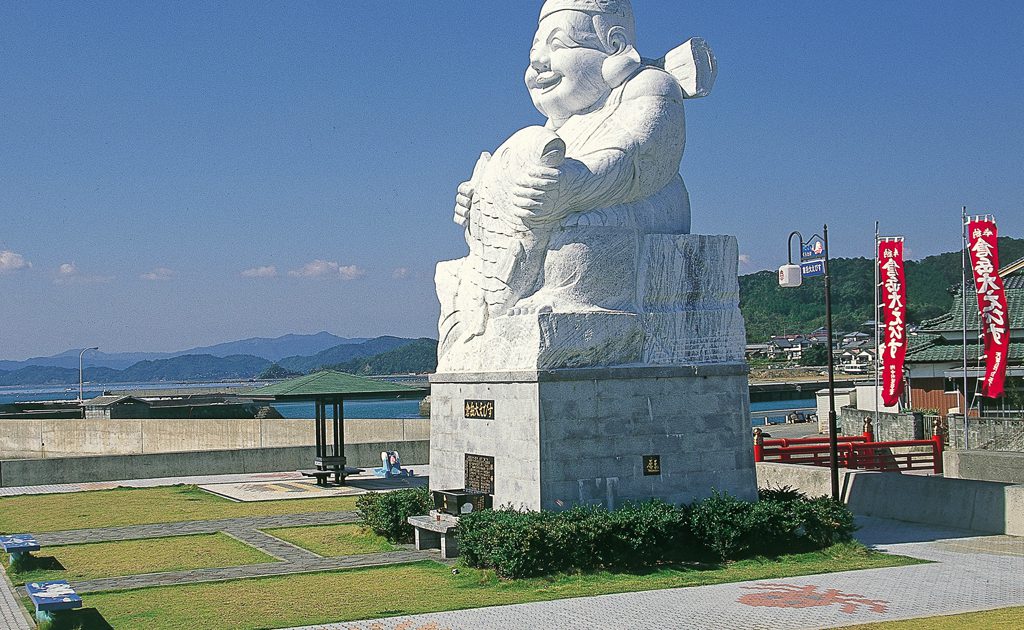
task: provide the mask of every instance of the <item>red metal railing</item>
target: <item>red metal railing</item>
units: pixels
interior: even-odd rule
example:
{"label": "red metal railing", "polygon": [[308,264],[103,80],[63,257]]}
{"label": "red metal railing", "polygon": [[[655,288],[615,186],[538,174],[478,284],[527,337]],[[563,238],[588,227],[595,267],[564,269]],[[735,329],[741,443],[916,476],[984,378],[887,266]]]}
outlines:
{"label": "red metal railing", "polygon": [[[850,469],[889,471],[916,470],[931,470],[936,474],[941,474],[943,470],[942,456],[943,439],[940,431],[936,428],[932,439],[874,442],[872,429],[868,421],[863,436],[842,436],[838,438],[837,451],[839,466]],[[755,429],[754,457],[756,462],[775,462],[822,466],[830,466],[829,438],[819,437],[791,439],[763,439],[760,431]],[[895,452],[894,449],[917,447],[918,450]],[[919,447],[929,447],[925,451]]]}

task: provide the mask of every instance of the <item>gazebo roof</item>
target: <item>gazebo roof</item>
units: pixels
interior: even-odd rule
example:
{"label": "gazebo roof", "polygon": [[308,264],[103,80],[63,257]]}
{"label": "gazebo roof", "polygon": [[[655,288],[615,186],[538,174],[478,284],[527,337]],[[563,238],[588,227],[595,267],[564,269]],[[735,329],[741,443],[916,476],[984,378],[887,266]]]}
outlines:
{"label": "gazebo roof", "polygon": [[357,400],[405,398],[417,398],[426,395],[426,390],[334,371],[321,371],[249,391],[246,395],[254,398],[298,401],[303,400],[334,399]]}

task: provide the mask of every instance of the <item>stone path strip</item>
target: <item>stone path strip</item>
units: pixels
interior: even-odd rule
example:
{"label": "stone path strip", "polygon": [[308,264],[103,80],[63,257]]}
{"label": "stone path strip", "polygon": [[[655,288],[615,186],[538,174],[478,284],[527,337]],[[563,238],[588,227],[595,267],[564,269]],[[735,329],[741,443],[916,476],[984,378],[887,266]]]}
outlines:
{"label": "stone path strip", "polygon": [[118,527],[73,530],[40,534],[35,537],[44,546],[119,541],[213,533],[224,531],[255,530],[299,526],[322,525],[359,522],[359,517],[355,511],[334,511],[303,514],[295,514],[167,523]]}
{"label": "stone path strip", "polygon": [[277,562],[226,568],[201,569],[177,572],[150,574],[72,582],[78,594],[105,591],[135,589],[159,586],[170,586],[251,578],[309,573],[417,562],[437,557],[427,552],[404,549],[399,551],[328,558],[317,557],[299,562]]}
{"label": "stone path strip", "polygon": [[859,517],[859,540],[882,551],[920,558],[933,563],[919,565],[707,586],[629,593],[314,626],[300,630],[484,630],[523,628],[684,628],[724,630],[833,628],[863,623],[942,615],[1024,605],[1024,539],[1009,537],[979,537],[971,533],[936,529],[914,524]]}

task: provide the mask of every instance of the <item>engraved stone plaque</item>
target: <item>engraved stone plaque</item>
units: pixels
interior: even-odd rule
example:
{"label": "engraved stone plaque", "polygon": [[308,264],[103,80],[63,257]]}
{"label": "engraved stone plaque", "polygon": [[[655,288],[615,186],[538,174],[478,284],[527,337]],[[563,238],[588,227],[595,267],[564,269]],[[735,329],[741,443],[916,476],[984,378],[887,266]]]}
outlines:
{"label": "engraved stone plaque", "polygon": [[464,400],[464,417],[468,419],[478,419],[491,420],[495,419],[495,402],[492,400]]}
{"label": "engraved stone plaque", "polygon": [[494,495],[494,457],[470,454],[465,454],[465,489],[471,491],[482,492],[490,495]]}

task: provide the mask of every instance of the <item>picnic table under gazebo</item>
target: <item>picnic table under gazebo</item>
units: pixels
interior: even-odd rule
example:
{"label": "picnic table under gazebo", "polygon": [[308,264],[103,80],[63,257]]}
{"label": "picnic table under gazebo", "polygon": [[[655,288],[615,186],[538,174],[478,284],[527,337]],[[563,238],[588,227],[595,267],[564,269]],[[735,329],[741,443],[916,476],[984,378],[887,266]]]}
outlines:
{"label": "picnic table under gazebo", "polygon": [[[258,400],[272,400],[276,402],[313,402],[315,406],[315,437],[316,453],[314,462],[315,470],[301,472],[307,476],[316,477],[317,483],[323,485],[330,476],[334,476],[335,483],[342,484],[347,473],[344,438],[344,401],[349,400],[386,400],[423,398],[427,393],[424,389],[333,371],[323,371],[290,379],[250,391],[247,395]],[[327,407],[331,406],[332,432],[328,435],[327,418]]]}

